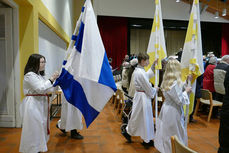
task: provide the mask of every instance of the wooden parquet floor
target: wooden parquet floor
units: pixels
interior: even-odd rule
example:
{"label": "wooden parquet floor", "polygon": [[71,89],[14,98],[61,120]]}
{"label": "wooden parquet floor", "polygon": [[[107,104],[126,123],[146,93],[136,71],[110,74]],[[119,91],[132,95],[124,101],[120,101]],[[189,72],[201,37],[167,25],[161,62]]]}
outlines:
{"label": "wooden parquet floor", "polygon": [[[112,106],[109,104],[107,104],[96,120],[92,124],[87,130],[85,125],[84,128],[80,133],[84,136],[84,140],[75,140],[70,138],[70,133],[67,133],[67,135],[61,133],[55,126],[59,118],[54,118],[51,122],[51,134],[50,139],[48,143],[48,153],[159,153],[155,148],[145,149],[141,144],[142,140],[138,137],[135,137],[132,139],[134,142],[130,144],[126,142],[125,138],[121,135],[120,128],[121,122],[116,116]],[[189,124],[188,127],[189,147],[194,150],[200,153],[216,153],[218,146],[218,139],[219,119],[211,119],[210,123],[207,123],[206,120],[207,115],[202,115],[196,119],[198,122]],[[0,153],[17,153],[19,149],[20,140],[21,132],[21,128],[0,128]]]}

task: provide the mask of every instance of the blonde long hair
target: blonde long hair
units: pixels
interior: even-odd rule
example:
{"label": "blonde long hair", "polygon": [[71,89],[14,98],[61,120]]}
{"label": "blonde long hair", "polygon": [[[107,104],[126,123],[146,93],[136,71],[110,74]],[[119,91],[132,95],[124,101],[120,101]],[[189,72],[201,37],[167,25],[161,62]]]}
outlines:
{"label": "blonde long hair", "polygon": [[163,79],[161,86],[162,91],[166,91],[170,90],[170,88],[174,81],[177,81],[178,84],[181,84],[181,65],[179,61],[174,58],[169,58],[168,62],[166,66],[166,69],[164,74]]}

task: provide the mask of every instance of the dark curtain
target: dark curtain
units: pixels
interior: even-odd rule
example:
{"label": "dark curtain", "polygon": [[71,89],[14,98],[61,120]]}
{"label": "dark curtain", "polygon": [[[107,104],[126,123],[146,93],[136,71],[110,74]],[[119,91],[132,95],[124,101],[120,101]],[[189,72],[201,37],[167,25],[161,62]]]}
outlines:
{"label": "dark curtain", "polygon": [[222,24],[222,36],[221,40],[222,46],[221,55],[223,56],[229,54],[229,24]]}
{"label": "dark curtain", "polygon": [[97,19],[100,32],[106,51],[108,58],[112,58],[112,65],[113,69],[117,68],[121,68],[120,67],[124,58],[127,53],[127,29],[128,19],[123,17],[112,17],[102,16],[98,16],[98,18]]}
{"label": "dark curtain", "polygon": [[201,22],[201,26],[202,42],[203,54],[207,55],[208,52],[214,52],[215,56],[220,57],[221,55],[221,41],[222,35],[221,37],[222,31],[222,25],[221,23],[205,22]]}

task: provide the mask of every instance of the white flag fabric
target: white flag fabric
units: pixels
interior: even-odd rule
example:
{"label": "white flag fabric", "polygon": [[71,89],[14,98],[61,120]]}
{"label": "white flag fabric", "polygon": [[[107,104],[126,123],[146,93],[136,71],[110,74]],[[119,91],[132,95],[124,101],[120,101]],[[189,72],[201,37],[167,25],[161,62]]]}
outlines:
{"label": "white flag fabric", "polygon": [[193,110],[195,94],[196,84],[196,78],[202,74],[203,74],[204,70],[203,65],[202,43],[201,36],[200,19],[199,4],[199,0],[194,0],[193,3],[192,10],[190,16],[188,27],[186,35],[185,42],[181,59],[182,77],[182,81],[185,82],[187,78],[188,75],[191,74],[193,75],[193,79],[191,83],[192,91],[190,95],[189,115],[190,114],[191,114]]}
{"label": "white flag fabric", "polygon": [[61,88],[67,101],[79,109],[82,113],[85,119],[87,127],[90,125],[102,110],[110,98],[117,89],[114,80],[112,73],[101,37],[99,31],[94,12],[91,2],[91,0],[86,0],[80,16],[77,22],[76,27],[66,54],[67,54],[63,64],[62,71],[60,77],[56,81],[54,85],[59,85]]}
{"label": "white flag fabric", "polygon": [[[149,69],[155,60],[156,59],[158,58],[158,63],[155,68],[158,70],[158,69],[162,69],[161,60],[165,58],[167,56],[165,44],[164,32],[162,19],[161,6],[160,0],[155,0],[155,4],[156,8],[155,10],[154,19],[151,32],[150,38],[147,50],[147,53],[150,57],[149,62],[150,60],[150,63],[146,69],[147,70]],[[153,83],[155,83],[155,78],[151,79],[152,84]]]}

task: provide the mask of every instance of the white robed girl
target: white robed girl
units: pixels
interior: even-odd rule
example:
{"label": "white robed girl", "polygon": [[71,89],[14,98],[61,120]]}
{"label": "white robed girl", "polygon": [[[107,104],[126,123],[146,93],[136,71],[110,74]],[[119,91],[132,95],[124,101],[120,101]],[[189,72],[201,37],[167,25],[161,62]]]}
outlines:
{"label": "white robed girl", "polygon": [[62,94],[61,99],[62,103],[61,108],[61,117],[56,126],[58,128],[64,133],[71,131],[71,138],[76,139],[83,139],[83,136],[79,134],[80,133],[76,130],[82,130],[83,128],[82,118],[82,114],[79,109],[74,106],[68,102],[64,96],[64,94]]}
{"label": "white robed girl", "polygon": [[191,88],[187,86],[183,92],[184,87],[181,81],[181,66],[179,62],[175,59],[171,58],[168,61],[161,86],[165,100],[161,109],[157,122],[156,129],[156,133],[154,143],[156,148],[162,153],[170,153],[172,152],[171,145],[171,140],[170,142],[171,136],[172,136],[176,135],[181,142],[185,145],[187,145],[187,129],[185,128],[184,115],[183,105],[188,104],[189,104],[189,98],[188,94],[191,92]]}
{"label": "white robed girl", "polygon": [[20,145],[19,152],[28,153],[47,152],[47,144],[49,137],[49,107],[47,99],[47,93],[53,90],[52,84],[59,75],[56,71],[48,81],[44,77],[45,64],[46,62],[44,56],[37,54],[32,54],[29,59],[25,67],[24,74],[23,86],[23,90],[25,97],[21,105],[22,127],[21,140]]}
{"label": "white robed girl", "polygon": [[154,76],[153,69],[154,71],[154,66],[157,61],[155,61],[151,68],[146,72],[144,68],[146,66],[149,64],[149,55],[140,53],[138,56],[138,65],[135,69],[133,75],[136,92],[135,93],[133,101],[132,111],[130,119],[126,128],[127,133],[123,133],[123,134],[128,141],[131,142],[130,136],[139,136],[144,140],[143,145],[148,147],[150,144],[149,145],[150,140],[154,139],[154,129],[153,116],[151,99],[156,95],[157,89],[152,87],[151,83],[149,81],[150,78]]}

